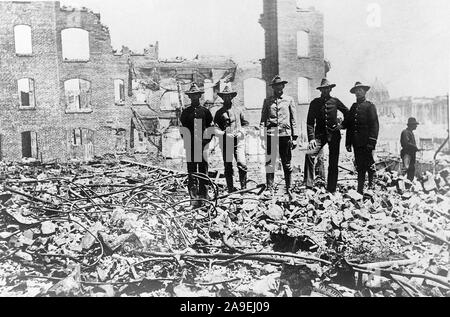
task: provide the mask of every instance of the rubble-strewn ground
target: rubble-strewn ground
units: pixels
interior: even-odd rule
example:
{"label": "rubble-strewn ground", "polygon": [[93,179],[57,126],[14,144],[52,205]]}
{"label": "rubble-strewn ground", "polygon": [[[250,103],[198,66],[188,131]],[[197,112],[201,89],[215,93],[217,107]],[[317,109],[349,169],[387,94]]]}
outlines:
{"label": "rubble-strewn ground", "polygon": [[[298,182],[294,189],[294,201],[290,204],[283,195],[282,184],[274,199],[263,199],[258,188],[249,193],[226,196],[223,187],[211,181],[211,201],[201,209],[192,209],[185,186],[186,176],[181,172],[104,159],[90,164],[0,164],[0,263],[0,295],[5,296],[347,296],[450,296],[449,254],[450,234],[450,176],[446,169],[435,176],[430,174],[407,191],[403,179],[384,170],[378,173],[376,189],[363,198],[354,191],[355,181],[340,181],[339,191],[335,195],[327,194],[319,180],[315,191],[307,190]],[[256,183],[250,182],[249,188],[255,187]]]}

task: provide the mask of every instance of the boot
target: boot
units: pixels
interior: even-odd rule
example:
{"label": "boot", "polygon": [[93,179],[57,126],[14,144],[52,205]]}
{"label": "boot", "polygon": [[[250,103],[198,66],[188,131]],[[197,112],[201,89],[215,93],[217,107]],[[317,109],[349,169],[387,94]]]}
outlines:
{"label": "boot", "polygon": [[290,190],[291,188],[291,184],[292,180],[291,177],[291,173],[289,172],[287,173],[285,173],[285,177],[286,193],[290,202],[291,202],[293,198]]}
{"label": "boot", "polygon": [[265,199],[266,198],[270,198],[272,197],[274,188],[273,187],[275,175],[274,173],[266,173],[266,190],[264,194]]}
{"label": "boot", "polygon": [[243,190],[247,188],[247,171],[243,170],[239,170],[239,176],[241,188]]}
{"label": "boot", "polygon": [[188,190],[191,201],[190,205],[194,208],[197,208],[198,206],[198,201],[193,200],[198,198],[198,189],[195,182],[193,181],[189,181],[188,184]]}
{"label": "boot", "polygon": [[364,171],[358,171],[358,183],[357,192],[363,195],[364,191],[365,175],[366,172]]}
{"label": "boot", "polygon": [[225,176],[228,192],[231,193],[235,191],[235,189],[233,183],[233,175],[227,175]]}
{"label": "boot", "polygon": [[371,191],[372,190],[374,189],[374,185],[373,181],[375,172],[371,170],[369,170],[368,173],[368,187]]}
{"label": "boot", "polygon": [[273,187],[275,175],[274,173],[267,173],[266,176],[266,190],[271,191],[273,191]]}

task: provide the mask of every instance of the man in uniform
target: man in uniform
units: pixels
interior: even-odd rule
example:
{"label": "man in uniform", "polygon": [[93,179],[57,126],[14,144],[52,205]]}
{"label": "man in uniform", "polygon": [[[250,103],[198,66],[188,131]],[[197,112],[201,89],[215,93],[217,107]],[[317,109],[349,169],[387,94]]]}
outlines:
{"label": "man in uniform", "polygon": [[241,189],[245,189],[247,180],[247,168],[245,148],[245,135],[242,127],[248,126],[249,123],[245,120],[243,113],[239,110],[232,106],[232,99],[237,96],[237,92],[232,91],[229,86],[225,86],[224,90],[217,95],[223,99],[223,106],[216,113],[214,119],[215,125],[224,133],[220,138],[220,142],[219,143],[222,151],[224,163],[224,172],[229,194],[235,191],[233,183],[233,155],[236,160],[237,164]]}
{"label": "man in uniform", "polygon": [[[408,119],[407,128],[401,132],[401,137],[400,142],[402,147],[401,154],[403,165],[404,170],[406,173],[408,180],[413,181],[415,176],[415,172],[416,152],[420,151],[416,144],[415,137],[413,131],[417,129],[418,123],[415,118],[412,117]],[[409,185],[406,186],[409,187]]]}
{"label": "man in uniform", "polygon": [[[207,146],[212,138],[204,138],[204,133],[207,128],[211,127],[213,119],[211,112],[207,108],[200,105],[200,98],[204,92],[199,89],[197,85],[193,83],[190,88],[185,94],[190,98],[191,105],[184,109],[181,114],[180,119],[182,126],[186,129],[183,137],[187,158],[188,180],[188,188],[191,199],[201,198],[193,204],[196,207],[204,205],[202,199],[208,199],[207,190],[207,179],[199,177],[194,178],[193,173],[199,173],[208,175],[208,164],[206,156]],[[195,184],[198,183],[198,188]]]}
{"label": "man in uniform", "polygon": [[275,167],[277,152],[278,149],[284,172],[286,188],[286,193],[291,201],[292,197],[290,190],[291,184],[292,165],[291,167],[292,151],[296,147],[295,143],[298,137],[297,131],[296,118],[295,103],[293,98],[289,96],[283,95],[283,90],[288,82],[281,79],[280,76],[275,76],[270,85],[273,90],[273,95],[265,99],[263,105],[260,126],[265,128],[266,134],[266,178],[267,188],[272,194],[275,172]]}
{"label": "man in uniform", "polygon": [[323,79],[320,87],[316,88],[321,91],[321,97],[315,99],[311,102],[307,118],[307,128],[309,144],[307,153],[305,159],[304,180],[307,188],[312,188],[314,184],[314,159],[327,143],[329,147],[329,162],[328,173],[327,190],[333,194],[336,190],[338,175],[338,166],[341,135],[341,123],[338,119],[338,110],[342,113],[345,119],[349,110],[339,99],[330,96],[331,91],[337,85],[329,83],[327,79]]}
{"label": "man in uniform", "polygon": [[347,128],[346,141],[346,150],[351,153],[353,147],[355,157],[356,167],[358,175],[358,192],[363,195],[366,171],[368,174],[369,188],[373,188],[373,179],[375,172],[373,153],[376,147],[379,131],[379,124],[377,112],[375,105],[371,102],[366,100],[365,96],[370,87],[362,84],[361,82],[356,82],[355,86],[349,91],[356,96],[356,103],[353,104],[347,117],[343,125]]}

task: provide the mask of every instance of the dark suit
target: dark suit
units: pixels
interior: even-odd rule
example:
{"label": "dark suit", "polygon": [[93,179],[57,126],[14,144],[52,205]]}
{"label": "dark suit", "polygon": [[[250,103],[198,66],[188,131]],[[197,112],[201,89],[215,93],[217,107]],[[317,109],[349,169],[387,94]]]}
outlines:
{"label": "dark suit", "polygon": [[413,131],[409,129],[405,129],[401,134],[400,142],[402,147],[401,154],[404,169],[407,173],[407,177],[410,181],[414,181],[415,174],[416,152],[419,150],[416,143]]}
{"label": "dark suit", "polygon": [[356,166],[358,174],[358,192],[363,193],[366,172],[368,172],[369,180],[369,186],[372,186],[373,177],[375,172],[373,154],[372,153],[376,146],[379,132],[379,124],[377,112],[375,105],[369,101],[362,99],[353,104],[347,117],[343,125],[347,128],[346,141],[346,147],[353,147],[355,155]]}
{"label": "dark suit", "polygon": [[321,97],[313,100],[310,105],[307,118],[307,123],[308,141],[316,140],[317,146],[314,152],[305,156],[305,167],[304,180],[308,188],[314,186],[314,161],[315,157],[327,143],[329,146],[329,162],[327,188],[331,193],[336,191],[338,175],[338,166],[340,142],[341,138],[340,127],[337,116],[338,110],[346,117],[349,110],[339,99],[332,97],[326,99]]}

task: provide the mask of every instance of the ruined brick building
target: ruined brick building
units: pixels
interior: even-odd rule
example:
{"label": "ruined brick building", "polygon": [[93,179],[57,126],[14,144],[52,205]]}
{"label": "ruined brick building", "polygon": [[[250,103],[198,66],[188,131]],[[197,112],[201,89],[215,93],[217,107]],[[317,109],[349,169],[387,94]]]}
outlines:
{"label": "ruined brick building", "polygon": [[179,114],[188,101],[183,91],[187,90],[191,82],[197,82],[205,91],[203,102],[214,112],[222,103],[216,93],[229,83],[239,92],[234,104],[245,109],[251,125],[258,126],[263,99],[267,96],[267,84],[278,73],[290,82],[285,91],[298,101],[298,120],[301,131],[305,137],[305,118],[309,102],[317,93],[315,88],[328,70],[324,61],[323,38],[323,15],[313,9],[300,8],[295,0],[264,0],[264,10],[260,22],[265,32],[266,59],[237,65],[230,57],[199,56],[190,60],[180,58],[161,60],[158,55],[158,43],[151,45],[140,55],[123,46],[120,52],[113,51],[108,28],[101,23],[99,15],[85,8],[79,9],[61,7],[59,2],[0,2],[0,158],[11,160],[31,157],[45,161],[52,160],[88,159],[108,153],[139,152],[157,152],[165,157],[178,156],[173,151],[173,144],[180,141],[172,128],[177,126]]}
{"label": "ruined brick building", "polygon": [[306,118],[310,101],[317,96],[316,87],[320,86],[321,79],[325,77],[328,70],[324,58],[324,15],[313,8],[302,8],[302,1],[288,0],[264,0],[264,11],[259,20],[265,31],[265,58],[262,62],[263,79],[268,83],[275,75],[279,74],[288,81],[285,92],[298,101],[297,113],[299,126],[303,136],[305,136],[306,128]]}
{"label": "ruined brick building", "polygon": [[100,23],[100,16],[85,9],[78,10],[61,7],[59,2],[43,2],[0,2],[0,112],[1,156],[7,159],[19,159],[23,157],[32,157],[44,160],[56,159],[65,160],[75,157],[91,158],[95,154],[106,153],[115,147],[117,138],[129,124],[129,110],[123,105],[123,98],[117,96],[117,90],[123,89],[127,82],[128,72],[128,62],[126,57],[113,55],[108,28]]}

